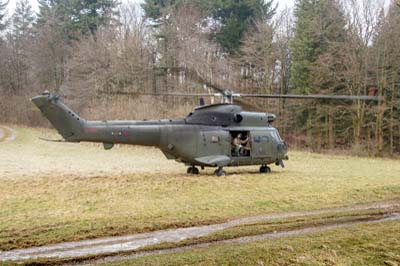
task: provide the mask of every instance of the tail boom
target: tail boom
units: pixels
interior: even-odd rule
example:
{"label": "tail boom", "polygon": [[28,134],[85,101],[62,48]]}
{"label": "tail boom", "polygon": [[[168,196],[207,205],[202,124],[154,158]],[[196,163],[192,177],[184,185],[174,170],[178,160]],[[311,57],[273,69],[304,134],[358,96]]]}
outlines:
{"label": "tail boom", "polygon": [[83,141],[90,142],[98,142],[108,144],[117,144],[115,143],[148,146],[160,146],[161,133],[160,124],[156,121],[87,121],[78,115],[62,102],[56,94],[46,92],[42,94],[34,97],[31,100],[40,110],[62,137],[68,142],[79,142]]}

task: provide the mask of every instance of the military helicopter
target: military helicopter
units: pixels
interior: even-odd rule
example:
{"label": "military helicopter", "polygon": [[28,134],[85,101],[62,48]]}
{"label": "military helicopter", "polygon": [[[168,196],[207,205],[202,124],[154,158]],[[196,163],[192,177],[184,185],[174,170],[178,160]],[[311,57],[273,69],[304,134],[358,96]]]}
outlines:
{"label": "military helicopter", "polygon": [[94,142],[103,143],[104,149],[109,150],[116,144],[123,144],[149,146],[157,147],[163,152],[167,159],[173,159],[188,166],[187,173],[198,175],[200,170],[196,167],[211,167],[216,168],[215,175],[220,176],[226,175],[224,167],[255,165],[260,165],[260,173],[270,173],[271,169],[268,165],[273,164],[284,167],[283,161],[288,159],[288,146],[280,136],[278,130],[271,125],[277,117],[270,113],[252,112],[244,111],[240,105],[232,104],[235,97],[244,97],[300,99],[379,101],[379,97],[371,96],[359,96],[295,95],[255,94],[246,94],[234,93],[228,89],[220,93],[210,94],[195,94],[167,93],[162,95],[171,96],[221,97],[222,102],[217,104],[205,105],[202,99],[200,106],[196,108],[185,118],[174,120],[136,121],[88,121],[82,118],[63,103],[59,95],[47,91],[31,99],[63,138],[65,142]]}

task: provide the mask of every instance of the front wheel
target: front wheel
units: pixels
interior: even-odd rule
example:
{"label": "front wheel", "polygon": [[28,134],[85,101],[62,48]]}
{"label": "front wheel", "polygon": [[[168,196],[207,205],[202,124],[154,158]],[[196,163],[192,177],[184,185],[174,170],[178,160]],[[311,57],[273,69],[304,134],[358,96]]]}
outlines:
{"label": "front wheel", "polygon": [[221,176],[225,176],[226,174],[226,172],[221,168],[217,168],[219,169],[215,170],[214,174],[219,177]]}

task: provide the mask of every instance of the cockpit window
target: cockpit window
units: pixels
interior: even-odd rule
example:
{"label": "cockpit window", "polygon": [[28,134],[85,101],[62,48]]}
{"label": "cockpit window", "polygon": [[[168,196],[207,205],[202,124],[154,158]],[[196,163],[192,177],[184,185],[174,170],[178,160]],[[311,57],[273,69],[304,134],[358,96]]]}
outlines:
{"label": "cockpit window", "polygon": [[271,133],[272,137],[280,141],[282,141],[282,139],[279,134],[279,132],[275,129],[276,130],[272,130]]}

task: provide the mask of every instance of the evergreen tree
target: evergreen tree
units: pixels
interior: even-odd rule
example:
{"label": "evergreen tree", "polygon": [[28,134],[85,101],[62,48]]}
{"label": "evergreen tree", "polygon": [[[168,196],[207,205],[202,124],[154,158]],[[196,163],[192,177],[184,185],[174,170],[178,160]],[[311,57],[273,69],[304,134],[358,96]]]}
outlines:
{"label": "evergreen tree", "polygon": [[76,34],[85,34],[89,33],[94,34],[100,26],[108,24],[112,19],[113,11],[117,4],[117,0],[39,0],[39,5],[38,24],[43,24],[48,20],[49,16],[55,17],[60,22],[63,32],[70,38],[76,38]]}
{"label": "evergreen tree", "polygon": [[147,0],[141,5],[147,17],[156,20],[162,17],[163,8],[164,9],[168,7],[173,6],[180,0]]}
{"label": "evergreen tree", "polygon": [[[273,7],[273,0],[216,0],[195,0],[190,2],[198,5],[204,11],[206,16],[213,19],[214,24],[211,28],[215,29],[213,36],[218,43],[223,47],[225,51],[231,54],[237,53],[241,44],[241,40],[245,32],[249,30],[249,28],[254,26],[255,21],[262,19],[270,19],[275,12],[276,8]],[[156,20],[161,18],[165,9],[170,8],[186,1],[184,0],[146,0],[142,6],[145,11],[146,16]],[[214,26],[218,24],[218,28]]]}
{"label": "evergreen tree", "polygon": [[262,19],[270,19],[275,12],[276,8],[273,7],[273,0],[266,1],[264,0],[244,0],[240,1],[234,0],[218,0],[216,1],[211,1],[212,17],[221,24],[221,28],[215,35],[217,41],[228,53],[232,54],[237,53],[241,44],[241,40],[245,32],[254,26],[255,21],[258,21]]}
{"label": "evergreen tree", "polygon": [[67,6],[65,10],[69,11],[68,16],[68,22],[67,27],[71,28],[72,31],[78,31],[84,34],[89,33],[94,34],[100,26],[108,24],[111,20],[113,12],[113,8],[115,8],[117,4],[116,0],[72,0],[70,10]]}
{"label": "evergreen tree", "polygon": [[3,2],[3,0],[0,0],[0,32],[4,30],[7,26],[6,15],[6,10],[8,2]]}
{"label": "evergreen tree", "polygon": [[315,92],[315,90],[325,86],[331,85],[329,81],[324,79],[320,80],[319,88],[313,85],[313,80],[315,70],[318,70],[318,59],[323,55],[327,53],[331,56],[338,52],[339,46],[336,44],[342,43],[346,40],[345,19],[338,3],[334,0],[297,0],[295,8],[296,25],[295,26],[295,36],[291,43],[292,55],[292,75],[291,80],[292,86],[296,88],[299,92],[306,93]]}
{"label": "evergreen tree", "polygon": [[49,17],[51,8],[54,6],[54,1],[50,0],[38,0],[39,11],[37,14],[37,23],[42,25],[46,22],[48,17]]}
{"label": "evergreen tree", "polygon": [[12,17],[12,34],[17,41],[21,40],[22,38],[26,38],[30,37],[32,25],[35,19],[32,7],[29,2],[29,0],[21,0],[17,2],[15,12]]}

